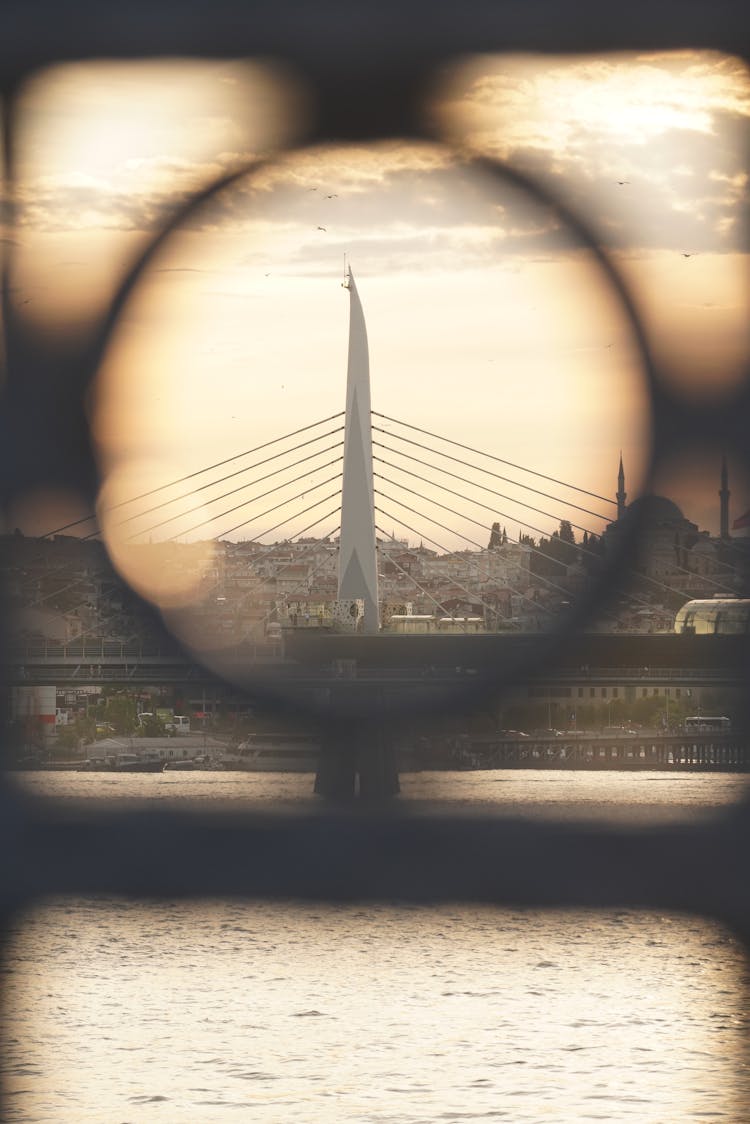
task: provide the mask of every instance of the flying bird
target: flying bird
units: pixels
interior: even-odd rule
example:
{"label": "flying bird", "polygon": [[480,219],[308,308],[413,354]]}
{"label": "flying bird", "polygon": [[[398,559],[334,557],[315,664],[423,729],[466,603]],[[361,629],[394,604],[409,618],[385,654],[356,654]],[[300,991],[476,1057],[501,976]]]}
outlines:
{"label": "flying bird", "polygon": [[623,185],[630,184],[630,181],[617,181],[618,185]]}
{"label": "flying bird", "polygon": [[339,196],[335,193],[331,194],[326,195],[326,198],[329,199],[338,197]]}
{"label": "flying bird", "polygon": [[689,258],[693,256],[693,253],[683,252],[682,255],[685,258]]}
{"label": "flying bird", "polygon": [[319,226],[318,225],[317,230],[327,232],[325,227]]}

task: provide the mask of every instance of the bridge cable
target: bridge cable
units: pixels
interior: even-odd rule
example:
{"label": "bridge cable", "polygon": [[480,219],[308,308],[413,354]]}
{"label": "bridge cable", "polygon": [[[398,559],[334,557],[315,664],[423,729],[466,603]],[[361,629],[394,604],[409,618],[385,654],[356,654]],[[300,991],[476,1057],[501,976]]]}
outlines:
{"label": "bridge cable", "polygon": [[[431,523],[452,534],[479,548],[481,550],[485,549],[464,534],[446,526],[423,512],[419,512],[393,497],[388,496],[383,493],[378,493],[386,499],[399,505],[415,514],[420,514]],[[569,591],[560,586],[547,576],[536,572],[528,571],[536,582],[547,586],[563,594],[567,599],[571,596]],[[530,552],[538,555],[547,560],[562,566],[567,564],[553,558],[536,548],[522,543],[518,540],[519,545],[525,545]],[[633,592],[627,593],[627,595],[631,600],[648,607],[652,607],[650,602],[639,596]],[[638,575],[643,578],[663,587],[669,592],[679,595],[680,591],[674,589],[644,575]],[[413,494],[447,510],[453,511],[438,502],[439,501],[430,500],[416,492]],[[510,561],[510,565],[522,571],[521,563]],[[488,529],[483,524],[479,524],[476,520],[472,520],[467,516],[464,517],[475,523],[484,529]],[[570,544],[572,549],[576,549],[576,544]],[[585,553],[592,553],[586,551],[579,547],[578,549]],[[490,575],[485,575],[486,579],[490,580]],[[520,591],[512,590],[521,596]],[[598,561],[600,556],[593,555]],[[403,521],[402,526],[407,526]],[[529,601],[534,599],[525,598]],[[447,549],[442,546],[441,549]],[[435,541],[431,539],[429,541]],[[413,530],[413,528],[408,529]]]}
{"label": "bridge cable", "polygon": [[[293,537],[298,537],[310,530],[331,516],[337,515],[341,511],[340,507],[334,509],[310,523]],[[76,643],[81,639],[95,632],[100,626],[96,625],[81,633],[72,642]],[[259,541],[256,539],[251,539],[235,544],[226,544],[240,549],[249,543],[253,543]],[[214,590],[220,587],[222,583],[218,581],[202,594],[204,598],[208,596]],[[283,541],[288,542],[292,542],[291,538]],[[305,514],[305,512],[301,512],[297,514]],[[217,539],[212,541],[218,541],[218,536]],[[272,527],[270,530],[276,529]],[[282,544],[274,544],[278,546]],[[312,510],[310,508],[305,510]],[[263,532],[265,534],[270,532]],[[313,507],[318,505],[312,505]]]}
{"label": "bridge cable", "polygon": [[[339,411],[333,415],[299,428],[295,430],[198,470],[194,471],[165,484],[156,487],[113,505],[107,511],[115,510],[130,503],[146,498],[159,492],[229,463],[246,455],[250,455],[279,442],[298,435],[308,430],[327,423],[343,416],[346,411]],[[76,520],[46,533],[40,537],[45,539],[98,517],[95,513],[89,516]]]}
{"label": "bridge cable", "polygon": [[[310,475],[343,461],[343,455],[315,467],[306,469],[303,473],[246,500],[242,504],[195,524],[186,531],[181,531],[168,537],[165,541],[172,541],[196,530],[233,511],[263,499],[280,490],[305,478],[309,479]],[[271,478],[327,451],[326,449],[302,458],[295,465],[287,466],[249,483],[206,501],[210,505],[260,482]],[[196,511],[205,509],[205,505],[201,503],[193,507],[167,518],[145,529],[135,532],[128,536],[129,539],[142,535],[146,535]],[[340,443],[329,448],[341,448]]]}
{"label": "bridge cable", "polygon": [[[323,480],[311,485],[306,486],[305,490],[290,498],[286,498],[255,515],[212,538],[222,538],[254,521],[259,520],[291,504],[324,486],[340,479],[340,473],[336,473]],[[247,507],[253,500],[241,503],[191,527],[180,533],[186,535],[207,523],[212,523],[232,513]],[[271,528],[268,533],[275,528]]]}
{"label": "bridge cable", "polygon": [[[446,531],[451,534],[463,539],[474,546],[479,546],[466,536],[441,523],[423,512],[419,512],[400,501],[383,493],[377,493],[383,498],[395,503],[414,514],[422,515],[430,523]],[[541,583],[547,585],[568,597],[569,595],[568,591],[559,586],[546,576],[535,574],[532,576],[537,579]],[[487,571],[483,573],[479,568],[480,563],[471,559],[467,559],[468,564],[477,567],[477,574],[487,582],[491,582],[495,581],[492,575]],[[507,564],[520,572],[531,573],[520,562],[506,559]],[[534,600],[508,584],[507,587],[514,593],[525,600],[530,601],[537,606],[539,604]],[[439,547],[439,549],[443,550],[448,554],[453,553],[441,544],[428,536],[421,536]],[[402,525],[415,533],[419,533],[413,528],[409,526],[401,520],[397,520]],[[478,548],[484,553],[483,548]],[[526,548],[532,551],[533,548]],[[451,581],[456,580],[451,577]]]}
{"label": "bridge cable", "polygon": [[[388,561],[410,580],[414,586],[439,608],[444,616],[451,616],[451,611],[445,605],[440,602],[424,587],[418,582],[416,578],[412,575],[403,567],[386,551],[382,550],[383,557]],[[394,542],[393,536],[389,536]],[[465,623],[463,628],[467,629]],[[376,526],[376,531],[380,529]]]}
{"label": "bridge cable", "polygon": [[[521,488],[526,491],[554,501],[602,520],[607,519],[602,514],[536,488],[521,483],[489,469],[473,464],[467,465],[466,460],[441,451],[401,435],[388,432],[377,426],[372,426],[373,430],[389,437],[394,437],[416,447],[445,458],[459,464]],[[383,445],[390,452],[400,452]],[[567,487],[574,487],[571,485],[563,485]]]}
{"label": "bridge cable", "polygon": [[[304,545],[298,555],[290,561],[276,570],[273,577],[261,578],[260,585],[265,586],[270,585],[278,574],[297,564],[299,555],[322,545],[321,539]],[[203,601],[216,590],[220,588],[227,589],[227,579],[225,575],[217,581],[202,594]],[[279,548],[292,543],[294,537],[300,537],[296,535],[269,547],[265,554]],[[234,543],[236,544],[226,544],[229,549],[226,554],[231,553],[233,547],[236,553],[246,546],[247,542]],[[324,565],[330,562],[330,555],[321,561],[304,580],[308,580],[310,576],[318,571]],[[301,534],[315,526],[327,517],[323,516],[303,530]],[[341,528],[337,525],[333,530],[327,533],[325,537],[329,538]],[[264,623],[273,612],[273,607],[264,617],[260,619],[260,623]],[[293,589],[295,590],[300,587],[301,583]],[[245,598],[250,595],[246,593]]]}
{"label": "bridge cable", "polygon": [[[340,447],[342,443],[339,442],[324,449],[318,450],[314,453],[300,459],[292,465],[287,465],[263,476],[255,481],[241,486],[240,488],[234,489],[226,493],[225,496],[216,497],[208,502],[213,502],[232,494],[237,491],[240,491],[244,488],[251,486],[252,483],[258,483],[263,480],[268,479],[279,473],[293,468],[307,460],[312,459],[332,449]],[[181,516],[178,515],[164,521],[144,530],[135,533],[128,537],[133,538],[138,534],[147,534],[157,528]],[[72,568],[72,564],[69,562],[65,562],[60,566],[55,568],[51,571],[46,571],[45,577],[50,577],[52,574],[64,572]],[[180,535],[172,536],[173,539],[180,537],[181,534],[187,533],[213,521],[213,518],[221,518],[229,512],[224,512],[220,515],[208,519],[192,528],[187,532],[180,532]],[[98,530],[86,536],[81,537],[78,541],[81,542],[89,542],[95,539],[101,534],[101,530],[99,528]],[[342,458],[338,458],[319,466],[309,471],[314,473],[334,463],[338,463]],[[56,595],[53,593],[45,596],[25,608],[31,608]],[[279,489],[272,489],[260,496],[254,497],[246,502],[248,504],[260,499],[274,491]],[[72,585],[79,584],[88,580],[85,576],[77,579],[66,588],[71,588]],[[293,483],[303,478],[304,474],[303,475],[287,481],[285,485],[280,485],[279,488],[280,488]],[[186,515],[191,513],[193,511],[204,506],[200,503],[197,507],[181,513],[181,515]],[[138,518],[138,514],[130,517],[130,519],[123,521],[123,524],[117,524],[120,526],[134,518]],[[257,464],[253,466],[248,466],[248,469],[259,466]],[[259,464],[266,463],[266,461],[258,462]],[[273,457],[267,459],[270,460],[276,459]],[[56,593],[62,592],[62,590],[57,590]],[[231,508],[230,510],[237,510],[237,508]],[[147,512],[144,512],[140,515],[147,514]],[[286,450],[286,452],[290,452],[293,450]],[[167,503],[173,502],[175,501],[167,501]],[[311,486],[308,491],[313,489]],[[211,485],[206,485],[203,487],[207,487]],[[160,507],[165,505],[156,505]],[[334,479],[337,477],[333,477],[330,479]],[[289,502],[294,502],[293,500]]]}
{"label": "bridge cable", "polygon": [[[444,457],[461,464],[465,467],[470,467],[477,471],[491,475],[524,489],[557,501],[568,507],[572,507],[587,514],[591,514],[600,519],[606,519],[601,514],[579,506],[559,497],[550,495],[522,484],[518,481],[514,481],[476,465],[468,465],[459,458],[454,457],[441,451],[428,447],[404,437],[399,434],[393,433],[388,435],[415,445],[428,451],[438,456]],[[440,466],[425,462],[411,454],[390,447],[381,442],[374,441],[373,444],[388,451],[411,460],[444,474],[453,476],[462,479],[455,474]],[[704,575],[702,580],[707,584],[731,596],[735,596],[736,592],[732,587],[728,586],[722,582],[708,577]],[[644,579],[660,586],[669,592],[678,596],[684,596],[683,591],[676,589],[638,572],[633,569],[631,572]],[[520,500],[515,500],[510,497],[502,496],[512,502],[547,515],[551,517],[550,513],[543,512],[539,509],[527,504]],[[675,564],[675,569],[692,577],[699,577],[686,567],[680,566]],[[517,517],[513,517],[513,521],[520,522],[525,526],[544,536],[546,534],[541,529],[534,527],[517,519]],[[593,535],[598,538],[599,536],[593,531],[578,524],[571,522],[571,526],[573,526],[580,530],[585,530],[589,535]],[[471,482],[477,487],[490,491],[486,486],[475,482]],[[589,553],[593,557],[599,557],[591,552],[587,552],[585,547],[580,547],[582,553]],[[576,486],[559,481],[564,487],[576,488]],[[400,471],[410,471],[398,466],[391,466]],[[508,520],[512,517],[503,514],[502,512],[496,512]],[[378,432],[385,433],[387,432],[377,427],[373,426]],[[595,493],[585,493],[592,495],[596,498],[607,499],[604,497],[598,497]],[[736,547],[729,547],[739,553],[743,553]],[[446,438],[439,438],[443,440],[449,441],[452,439]],[[492,456],[492,454],[481,453],[481,455]],[[468,501],[479,504],[479,501],[474,501],[470,500]],[[614,501],[608,500],[605,502],[614,503]],[[577,490],[585,492],[583,488]],[[554,479],[550,477],[544,477],[547,479]],[[409,423],[398,423],[406,425]],[[412,427],[411,428],[418,429],[418,427]],[[503,458],[493,458],[499,460]],[[533,471],[524,469],[523,471]],[[455,445],[460,443],[453,442]],[[388,418],[388,420],[397,420]]]}
{"label": "bridge cable", "polygon": [[[387,552],[383,551],[384,556],[414,584],[426,597],[440,608],[445,615],[455,620],[460,620],[447,607],[435,599],[429,591],[418,582],[416,578],[405,569]],[[459,582],[451,579],[452,584],[467,593],[473,601],[478,600],[480,604],[492,614],[501,615],[497,606],[493,606],[484,600],[473,591],[464,586]],[[396,542],[394,537],[376,527],[382,534]],[[468,631],[465,621],[463,630]]]}
{"label": "bridge cable", "polygon": [[[260,548],[259,554],[266,558],[275,551],[292,544],[294,539],[305,531],[294,534],[278,543],[269,545],[257,543]],[[224,543],[226,550],[225,559],[233,553],[243,552],[247,545],[256,543],[256,540],[243,540],[237,543]],[[275,570],[272,577],[260,577],[260,584],[264,586],[271,584],[278,573],[282,573],[290,567],[297,564],[296,557]],[[316,540],[303,546],[300,554],[325,545],[324,540]],[[211,593],[215,589],[225,586],[227,580],[226,576],[217,580],[207,592]],[[336,533],[341,528],[337,527],[333,531],[328,533],[326,537]],[[256,554],[248,561],[253,562],[257,555]],[[323,517],[315,522],[322,522]],[[306,530],[316,524],[311,524]]]}
{"label": "bridge cable", "polygon": [[[269,528],[260,535],[248,541],[253,542],[258,542],[260,538],[264,537],[286,523],[305,514],[329,499],[340,498],[340,490],[330,494],[299,512],[295,513]],[[225,534],[229,534],[245,525],[253,520],[248,520],[244,523],[240,524],[217,536],[219,538],[223,538]],[[298,537],[310,528],[306,527],[301,531],[297,532],[295,537]],[[333,515],[340,510],[340,507],[333,510]],[[315,525],[321,521],[320,519],[315,521],[311,526]]]}
{"label": "bridge cable", "polygon": [[[420,539],[430,542],[448,554],[451,552],[435,539],[422,533],[413,527],[406,523],[400,518],[376,506],[375,510],[394,522],[415,534],[419,535]],[[523,600],[528,601],[537,608],[551,615],[554,615],[551,609],[518,590],[510,586],[506,586],[510,591]],[[477,597],[476,593],[468,589],[456,580],[450,578],[451,583],[462,589],[472,597],[478,600],[493,612],[497,612],[496,607],[491,606],[487,603],[482,601],[481,597]],[[380,528],[376,528],[393,541],[396,541],[393,536],[384,531]],[[469,561],[469,565],[477,566],[477,564]],[[485,577],[489,579],[489,575],[485,575]]]}
{"label": "bridge cable", "polygon": [[[89,604],[88,598],[85,600],[80,602],[71,609],[65,610],[52,610],[50,614],[64,620],[68,613],[75,612],[79,609]],[[64,589],[72,588],[73,586],[78,585],[89,580],[90,579],[86,576],[76,579],[67,586],[64,587]],[[318,524],[323,519],[318,519],[298,533],[297,531],[297,537]],[[93,627],[79,634],[79,636],[85,636],[95,631],[99,626],[93,626]],[[254,542],[259,540],[244,540],[242,543],[234,544],[238,549],[247,545],[248,542]],[[298,515],[302,515],[314,508],[318,504],[314,504],[298,513]],[[57,590],[43,598],[42,600],[46,600],[50,597],[58,595],[63,590]],[[282,505],[277,505],[277,506],[268,510],[257,518],[261,518],[272,511],[277,510],[279,506],[284,506]],[[264,535],[270,533],[270,531],[274,530],[288,520],[286,520],[281,523],[277,524],[265,532],[263,532]],[[314,487],[319,487],[326,483],[338,478],[336,475]],[[117,590],[113,590],[111,596],[118,596],[121,591]],[[218,542],[222,535],[216,535],[213,541]],[[301,497],[297,496],[287,502],[294,502],[294,500]],[[25,606],[25,608],[30,608],[35,606]],[[309,491],[315,490],[312,487]],[[334,493],[331,495],[336,495],[339,493]],[[62,567],[62,569],[67,568],[67,564],[66,567]],[[34,603],[35,604],[42,603],[40,602]],[[259,538],[263,537],[262,534]],[[302,493],[303,495],[307,493]]]}
{"label": "bridge cable", "polygon": [[[377,478],[383,480],[390,485],[411,493],[419,498],[443,508],[445,510],[454,510],[440,503],[436,500],[427,497],[403,484],[399,484],[378,473],[373,473]],[[473,500],[451,489],[444,485],[437,483],[436,486],[449,493],[468,502],[481,507],[503,517],[504,519],[511,520],[510,516],[477,500]],[[681,591],[637,570],[630,568],[629,572],[633,576],[641,580],[647,581],[676,595],[683,596]],[[570,546],[579,554],[600,561],[600,556],[595,552],[587,548],[581,544],[571,543]],[[731,589],[722,583],[704,576],[703,581],[712,586],[724,592],[731,593]],[[520,525],[536,532],[544,538],[544,532],[539,528],[529,523],[514,517],[512,521],[520,523]],[[547,559],[558,562],[562,565],[566,564],[553,558],[537,547],[533,547],[528,544],[525,545],[529,545],[529,549]],[[491,531],[493,529],[473,519],[465,514],[463,518],[467,519],[483,529]],[[691,576],[695,576],[693,572],[684,567],[679,566],[675,564],[675,568]],[[436,482],[430,481],[416,473],[411,473],[410,475],[431,484]],[[581,528],[576,524],[570,524],[580,529],[586,530],[586,528]],[[398,472],[407,470],[397,468]],[[541,575],[535,573],[535,577],[541,577]],[[465,540],[469,542],[473,541],[469,539]],[[379,462],[381,458],[376,458]]]}
{"label": "bridge cable", "polygon": [[[518,522],[517,516],[512,517],[480,501],[469,497],[433,480],[428,479],[413,471],[391,463],[379,457],[373,457],[376,463],[385,465],[399,472],[408,472],[411,479],[416,479],[426,483],[435,485],[450,494],[469,503],[480,507],[509,521]],[[485,486],[474,484],[500,498],[527,508],[554,520],[558,518],[553,514],[500,493],[495,493]],[[429,464],[416,458],[412,458],[417,463],[447,474],[457,479],[462,479],[459,475]],[[573,522],[569,520],[571,527],[589,534],[596,534],[588,528]],[[387,481],[397,487],[402,487],[392,481]],[[463,481],[471,484],[475,482]]]}
{"label": "bridge cable", "polygon": [[[376,411],[371,411],[373,415],[430,437],[441,440],[467,451],[489,458],[497,462],[546,480],[615,506],[615,501],[588,490],[534,470],[521,466],[490,453],[481,451],[450,438],[435,434],[427,430]],[[409,440],[397,434],[392,434],[404,440]]]}
{"label": "bridge cable", "polygon": [[[420,514],[430,522],[451,534],[463,539],[471,545],[477,547],[481,552],[486,549],[461,532],[457,531],[442,524],[424,512],[418,512],[401,501],[378,491],[382,497],[415,514]],[[544,575],[534,573],[534,578],[541,582],[546,584],[569,597],[569,592]],[[408,491],[423,500],[455,514],[452,509],[435,500],[430,499],[412,489],[402,486],[403,490]],[[525,544],[531,552],[540,555],[549,561],[558,562],[556,559],[552,559],[537,548],[531,547]],[[492,529],[464,514],[463,518],[475,524],[484,530]],[[572,549],[575,549],[575,544],[570,544]],[[386,479],[379,476],[378,479]],[[386,482],[392,484],[391,480]]]}
{"label": "bridge cable", "polygon": [[[140,519],[172,504],[179,504],[180,500],[188,499],[192,496],[197,496],[199,491],[204,491],[208,488],[213,488],[226,480],[230,480],[254,469],[259,469],[262,464],[268,464],[272,461],[278,461],[280,456],[285,456],[289,453],[296,453],[299,448],[303,448],[307,445],[313,445],[324,438],[342,432],[343,425],[335,429],[329,429],[327,433],[320,434],[289,448],[285,448],[281,453],[275,453],[271,456],[267,456],[261,461],[257,461],[253,464],[247,464],[244,469],[239,469],[235,472],[230,472],[224,477],[220,477],[216,480],[210,480],[205,484],[200,484],[200,488],[194,488],[187,492],[182,492],[181,496],[174,496],[142,511],[138,511],[133,515],[129,515],[118,523],[116,527],[123,527],[127,523],[132,523],[134,519]],[[337,442],[321,449],[314,453],[310,453],[307,457],[302,456],[299,460],[294,463],[281,466],[258,480],[251,480],[237,488],[231,489],[222,495],[206,501],[211,504],[245,488],[251,488],[253,483],[258,483],[262,480],[268,480],[272,475],[292,469],[311,457],[318,456],[344,443]],[[147,534],[155,528],[151,527],[137,534]],[[182,511],[181,515],[189,515],[191,510],[197,510],[191,507],[188,511]],[[93,532],[86,538],[91,538],[100,532]],[[163,526],[157,522],[156,527]],[[179,519],[179,515],[172,517]]]}
{"label": "bridge cable", "polygon": [[[330,562],[331,556],[325,558],[311,571],[300,582],[284,595],[285,599],[293,595],[299,590],[321,569]],[[274,606],[260,619],[259,624],[263,626],[277,608]],[[327,533],[326,538],[329,538],[340,530],[340,524]],[[297,559],[294,560],[275,573],[283,572],[283,570],[297,564]],[[273,578],[263,579],[263,584],[270,584]],[[309,545],[308,549],[311,549],[313,545],[321,545],[317,543]]]}

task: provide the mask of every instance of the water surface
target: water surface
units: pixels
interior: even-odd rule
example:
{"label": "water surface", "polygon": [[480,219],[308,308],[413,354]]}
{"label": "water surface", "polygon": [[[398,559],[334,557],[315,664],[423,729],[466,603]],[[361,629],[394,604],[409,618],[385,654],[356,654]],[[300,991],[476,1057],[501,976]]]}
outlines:
{"label": "water surface", "polygon": [[[120,900],[62,900],[20,918],[12,936],[5,983],[4,1064],[11,1122],[139,1122],[343,1121],[402,1124],[442,1121],[740,1121],[748,1118],[746,966],[734,936],[701,919],[623,911],[554,913],[467,908],[415,909],[387,905],[327,908],[217,902],[141,904]],[[407,775],[403,798],[417,815],[459,809],[642,822],[717,814],[743,794],[743,779],[724,775],[512,772]],[[281,803],[307,811],[314,807],[309,776],[194,773],[128,776],[36,773],[23,782],[63,801],[102,797],[125,803],[169,800],[264,808]]]}

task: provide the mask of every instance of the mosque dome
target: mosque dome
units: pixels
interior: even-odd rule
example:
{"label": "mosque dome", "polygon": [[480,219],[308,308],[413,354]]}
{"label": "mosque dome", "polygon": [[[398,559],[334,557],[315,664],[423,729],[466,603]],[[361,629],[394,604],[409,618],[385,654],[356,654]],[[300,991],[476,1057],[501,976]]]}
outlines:
{"label": "mosque dome", "polygon": [[628,506],[628,510],[634,515],[643,515],[647,521],[653,524],[685,523],[685,518],[682,512],[674,502],[663,496],[649,494],[638,498]]}

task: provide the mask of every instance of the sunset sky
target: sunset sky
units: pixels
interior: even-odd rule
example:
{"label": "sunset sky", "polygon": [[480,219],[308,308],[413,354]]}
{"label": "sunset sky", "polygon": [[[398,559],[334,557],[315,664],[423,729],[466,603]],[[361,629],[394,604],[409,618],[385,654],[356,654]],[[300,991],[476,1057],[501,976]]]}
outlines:
{"label": "sunset sky", "polygon": [[[499,156],[537,177],[585,216],[631,283],[665,378],[691,396],[714,395],[734,385],[749,343],[742,219],[749,184],[743,143],[750,111],[750,84],[743,64],[729,57],[685,53],[596,59],[480,58],[454,69],[436,93],[427,116],[453,146],[395,141],[379,147],[291,152],[219,196],[170,241],[129,306],[97,387],[94,420],[105,472],[104,506],[343,410],[349,301],[341,285],[345,252],[355,274],[369,330],[373,409],[611,498],[621,449],[632,498],[642,478],[649,437],[643,378],[629,329],[594,260],[552,214],[514,189],[469,174],[465,161],[472,153]],[[20,310],[39,324],[87,317],[109,297],[118,274],[187,193],[255,157],[293,143],[305,113],[298,91],[266,67],[162,62],[65,66],[41,75],[27,89],[22,103],[17,278]],[[689,517],[716,532],[719,449],[707,451],[706,487],[672,491]],[[749,492],[733,480],[732,518],[746,509]],[[509,534],[524,530],[522,509],[505,504]],[[191,538],[221,534],[228,521],[219,519]],[[538,515],[530,520],[548,533],[557,523]],[[235,538],[264,530],[251,522]],[[556,519],[572,513],[546,502]]]}

